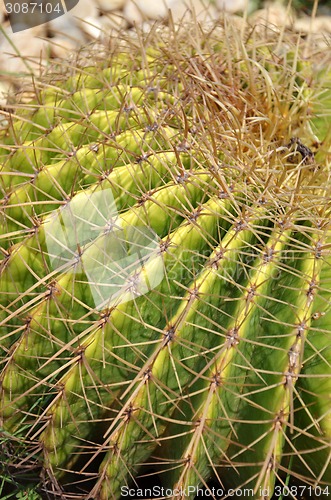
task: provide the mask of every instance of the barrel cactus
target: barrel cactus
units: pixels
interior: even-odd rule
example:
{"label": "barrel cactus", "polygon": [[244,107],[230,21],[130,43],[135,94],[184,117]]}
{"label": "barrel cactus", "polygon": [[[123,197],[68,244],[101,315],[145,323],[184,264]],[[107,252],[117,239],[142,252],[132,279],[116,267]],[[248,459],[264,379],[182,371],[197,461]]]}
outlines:
{"label": "barrel cactus", "polygon": [[1,211],[1,413],[2,473],[10,487],[37,482],[37,491],[46,498],[116,499],[126,497],[194,498],[201,488],[212,497],[243,495],[266,500],[285,491],[293,498],[327,494],[331,481],[331,366],[330,99],[330,74],[323,54],[305,57],[306,45],[289,33],[285,42],[273,33],[240,32],[226,23],[207,32],[197,24],[111,41],[107,48],[87,48],[68,64],[58,61],[34,86],[34,97],[12,104],[0,136],[2,206]]}

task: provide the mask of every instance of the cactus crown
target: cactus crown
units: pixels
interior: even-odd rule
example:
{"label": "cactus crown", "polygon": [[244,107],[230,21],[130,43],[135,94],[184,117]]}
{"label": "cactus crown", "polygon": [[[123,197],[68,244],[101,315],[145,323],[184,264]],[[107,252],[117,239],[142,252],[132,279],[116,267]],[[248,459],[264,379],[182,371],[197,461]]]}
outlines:
{"label": "cactus crown", "polygon": [[225,23],[206,31],[196,23],[183,28],[153,29],[150,33],[124,40],[110,40],[108,48],[85,49],[68,65],[60,61],[35,85],[33,100],[13,103],[7,114],[9,124],[1,131],[2,251],[1,274],[1,435],[8,477],[18,486],[17,468],[41,472],[40,491],[48,498],[119,498],[145,474],[154,484],[194,497],[198,487],[211,488],[210,479],[225,488],[251,488],[253,498],[271,498],[276,483],[282,485],[288,478],[311,487],[330,485],[330,323],[330,245],[329,156],[331,137],[324,100],[330,80],[324,56],[307,57],[305,43],[292,34],[240,30]]}

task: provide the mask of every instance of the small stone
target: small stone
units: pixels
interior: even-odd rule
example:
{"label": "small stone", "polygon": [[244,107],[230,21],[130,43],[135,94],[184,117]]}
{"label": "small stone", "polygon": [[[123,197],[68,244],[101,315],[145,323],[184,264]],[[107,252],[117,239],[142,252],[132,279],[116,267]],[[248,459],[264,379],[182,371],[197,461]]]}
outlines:
{"label": "small stone", "polygon": [[249,20],[250,24],[255,25],[260,25],[280,28],[286,26],[292,26],[293,22],[293,14],[291,10],[280,4],[270,4],[265,8],[257,11],[250,16]]}
{"label": "small stone", "polygon": [[245,8],[246,10],[248,4],[248,0],[216,0],[216,4],[217,8],[221,10],[225,10],[226,12],[233,13],[241,11],[245,11]]}
{"label": "small stone", "polygon": [[108,13],[104,15],[99,18],[100,28],[99,38],[101,41],[105,41],[113,31],[117,32],[125,30],[127,28],[128,24],[121,11],[114,11]]}
{"label": "small stone", "polygon": [[129,0],[124,9],[124,15],[130,24],[143,24],[144,21],[151,19],[167,19],[170,11],[175,22],[185,19],[192,18],[192,14],[194,11],[195,18],[199,21],[215,20],[218,16],[216,8],[212,5],[206,6],[206,3],[202,0],[164,0],[163,2],[159,2],[142,0]]}
{"label": "small stone", "polygon": [[53,20],[48,23],[48,28],[50,33],[52,37],[58,37],[69,40],[76,46],[86,43],[86,38],[81,28],[79,21],[74,18],[70,13],[67,13],[63,16]]}
{"label": "small stone", "polygon": [[211,5],[206,6],[206,3],[202,0],[179,1],[173,0],[169,2],[169,6],[174,21],[177,22],[183,20],[187,20],[192,18],[193,12],[195,18],[199,21],[209,21],[216,20],[218,16],[218,13],[215,7]]}
{"label": "small stone", "polygon": [[138,8],[133,1],[128,1],[125,6],[123,10],[123,13],[124,17],[129,24],[132,25],[134,24],[141,25],[144,20],[144,17],[142,13]]}
{"label": "small stone", "polygon": [[[87,22],[91,28],[93,23],[99,16],[98,10],[95,4],[90,2],[90,0],[80,0],[76,6],[64,15],[50,21],[47,25],[49,31],[56,36],[62,35],[60,36],[75,42],[77,46],[84,44],[87,40],[85,34],[92,31],[90,30],[92,29],[86,28]],[[95,36],[95,29],[93,33]]]}
{"label": "small stone", "polygon": [[100,37],[100,32],[102,28],[102,26],[100,22],[100,18],[86,17],[82,23],[81,22],[81,27],[84,32],[92,39],[96,39]]}
{"label": "small stone", "polygon": [[84,20],[86,18],[96,18],[99,16],[99,12],[96,3],[89,0],[80,0],[74,8],[70,10],[70,14],[73,16]]}
{"label": "small stone", "polygon": [[124,8],[125,4],[126,4],[126,0],[96,0],[96,4],[99,9],[103,12],[110,12],[119,10]]}
{"label": "small stone", "polygon": [[8,79],[10,79],[11,75],[17,79],[22,74],[28,75],[29,74],[40,67],[40,63],[44,61],[49,56],[49,41],[38,38],[38,34],[42,33],[43,27],[32,28],[21,32],[13,33],[11,32],[11,28],[8,27],[8,36],[11,41],[11,44],[5,37],[0,44],[0,69],[3,75],[8,75]]}
{"label": "small stone", "polygon": [[169,5],[169,0],[162,1],[148,0],[129,0],[126,4],[124,8],[124,15],[130,24],[140,24],[144,21],[148,19],[163,19],[167,17]]}
{"label": "small stone", "polygon": [[314,19],[306,18],[300,18],[295,21],[294,26],[295,30],[306,33],[331,33],[331,16],[319,16]]}
{"label": "small stone", "polygon": [[74,41],[70,40],[59,35],[54,37],[50,39],[50,48],[52,57],[57,58],[67,58],[69,53],[75,50],[76,49],[76,45]]}

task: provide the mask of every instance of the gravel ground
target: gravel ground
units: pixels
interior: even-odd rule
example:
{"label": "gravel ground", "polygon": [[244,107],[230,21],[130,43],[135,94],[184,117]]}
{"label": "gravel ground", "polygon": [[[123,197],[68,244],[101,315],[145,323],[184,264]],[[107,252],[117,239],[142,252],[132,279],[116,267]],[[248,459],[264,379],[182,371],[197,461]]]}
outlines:
{"label": "gravel ground", "polygon": [[[331,51],[331,3],[321,1],[317,12],[313,13],[313,18],[301,12],[299,16],[297,11],[285,7],[281,1],[268,2],[263,9],[258,9],[261,3],[257,0],[94,0],[79,0],[76,6],[64,15],[47,22],[43,13],[35,14],[30,18],[19,13],[9,16],[4,9],[5,1],[0,0],[0,19],[2,31],[0,35],[0,106],[6,106],[9,94],[20,89],[25,76],[39,71],[54,58],[68,58],[69,54],[83,45],[92,41],[105,42],[110,34],[130,30],[136,25],[147,31],[156,20],[161,20],[165,23],[169,22],[170,11],[173,21],[178,22],[189,19],[193,12],[196,18],[202,23],[213,23],[226,12],[232,16],[231,21],[240,25],[246,17],[249,23],[280,29],[285,25],[295,31],[314,39],[314,45],[324,46]],[[18,5],[22,7],[24,0],[10,0]],[[27,28],[29,22],[35,26]],[[13,34],[12,27],[17,30]]]}

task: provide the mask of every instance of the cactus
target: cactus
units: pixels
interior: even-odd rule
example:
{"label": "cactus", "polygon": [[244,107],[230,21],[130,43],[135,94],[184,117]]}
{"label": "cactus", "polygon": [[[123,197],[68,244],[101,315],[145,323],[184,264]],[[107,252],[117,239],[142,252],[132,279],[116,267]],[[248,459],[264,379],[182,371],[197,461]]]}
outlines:
{"label": "cactus", "polygon": [[13,485],[19,484],[13,470],[26,467],[38,481],[39,491],[49,498],[73,498],[116,499],[136,491],[144,475],[167,498],[194,498],[199,487],[215,498],[232,491],[249,492],[251,498],[267,500],[286,486],[294,499],[313,491],[327,493],[331,482],[330,365],[331,281],[329,176],[330,146],[328,71],[325,59],[303,58],[304,46],[287,35],[286,44],[270,33],[258,41],[253,32],[242,34],[227,24],[205,33],[198,24],[138,38],[112,41],[112,47],[100,54],[88,48],[89,64],[83,52],[71,67],[55,66],[35,87],[35,99],[28,104],[16,104],[0,137],[2,209],[1,220],[1,433],[4,460]]}

